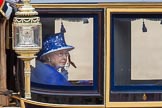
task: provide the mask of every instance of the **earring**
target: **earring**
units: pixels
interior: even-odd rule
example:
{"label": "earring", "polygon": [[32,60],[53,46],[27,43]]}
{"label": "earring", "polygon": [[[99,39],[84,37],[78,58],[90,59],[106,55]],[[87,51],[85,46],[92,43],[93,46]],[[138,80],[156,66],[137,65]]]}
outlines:
{"label": "earring", "polygon": [[51,60],[52,59],[48,58],[48,62],[51,62]]}

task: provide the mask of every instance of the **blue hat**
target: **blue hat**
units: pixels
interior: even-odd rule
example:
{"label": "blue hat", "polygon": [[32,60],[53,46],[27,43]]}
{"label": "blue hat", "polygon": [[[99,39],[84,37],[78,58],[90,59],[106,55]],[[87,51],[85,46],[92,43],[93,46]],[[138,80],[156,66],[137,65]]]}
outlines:
{"label": "blue hat", "polygon": [[40,56],[43,56],[52,52],[53,52],[66,49],[69,50],[75,49],[73,48],[75,47],[66,44],[64,37],[64,34],[62,33],[58,33],[53,35],[48,36],[44,41],[43,39],[42,48],[42,49],[40,53]]}

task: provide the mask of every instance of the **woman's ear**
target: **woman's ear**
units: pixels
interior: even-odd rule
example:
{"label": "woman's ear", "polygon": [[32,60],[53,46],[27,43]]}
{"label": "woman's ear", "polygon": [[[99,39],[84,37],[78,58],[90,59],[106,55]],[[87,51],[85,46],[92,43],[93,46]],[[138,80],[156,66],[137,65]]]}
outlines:
{"label": "woman's ear", "polygon": [[49,57],[47,57],[47,62],[51,62],[51,58]]}

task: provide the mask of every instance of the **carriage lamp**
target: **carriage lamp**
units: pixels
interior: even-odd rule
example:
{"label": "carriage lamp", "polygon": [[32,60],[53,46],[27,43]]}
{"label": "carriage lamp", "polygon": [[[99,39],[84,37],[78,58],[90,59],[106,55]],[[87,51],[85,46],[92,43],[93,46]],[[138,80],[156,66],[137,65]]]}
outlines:
{"label": "carriage lamp", "polygon": [[18,55],[18,58],[22,59],[24,61],[24,65],[25,87],[25,98],[27,99],[31,99],[30,82],[30,74],[31,76],[30,67],[30,61],[36,57],[35,54],[38,53],[41,48],[42,44],[42,26],[40,22],[40,18],[37,15],[39,14],[35,10],[30,3],[30,0],[23,0],[23,4],[18,10],[15,14],[15,16],[13,20],[12,27],[12,36],[13,34],[12,46],[15,51]]}

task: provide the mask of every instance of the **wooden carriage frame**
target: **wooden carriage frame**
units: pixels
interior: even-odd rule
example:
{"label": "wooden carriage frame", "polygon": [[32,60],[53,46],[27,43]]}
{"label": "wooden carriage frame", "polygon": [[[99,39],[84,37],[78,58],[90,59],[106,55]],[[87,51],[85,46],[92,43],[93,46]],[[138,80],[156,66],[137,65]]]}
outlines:
{"label": "wooden carriage frame", "polygon": [[[65,108],[102,108],[117,107],[121,108],[122,107],[161,107],[162,105],[161,101],[149,101],[131,102],[111,102],[110,99],[110,91],[111,93],[110,84],[110,55],[110,41],[111,43],[110,36],[110,16],[111,12],[130,12],[134,13],[135,12],[154,13],[161,13],[162,11],[162,3],[99,3],[97,4],[34,4],[32,5],[36,8],[71,8],[75,9],[94,8],[103,8],[104,10],[104,18],[105,22],[103,26],[104,26],[104,33],[105,39],[104,37],[105,47],[104,51],[105,49],[104,57],[105,61],[104,66],[104,79],[105,77],[104,86],[104,104],[102,105],[76,105],[58,104],[53,104],[38,102],[30,100],[27,100],[23,98],[16,96],[16,95],[11,97],[13,98],[20,101],[21,105],[22,108],[25,108],[25,103],[34,104],[34,105],[50,107]],[[6,88],[5,86],[4,84],[4,88]],[[4,64],[4,61],[0,61],[3,62]],[[1,46],[3,44],[2,42]],[[5,71],[2,72],[5,73]],[[1,76],[2,77],[3,73]]]}

